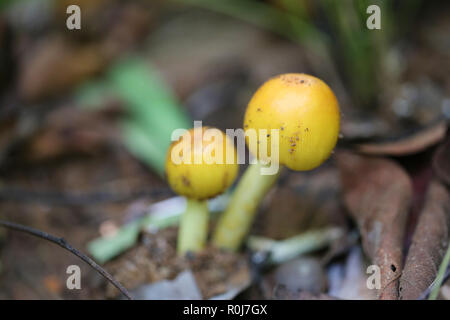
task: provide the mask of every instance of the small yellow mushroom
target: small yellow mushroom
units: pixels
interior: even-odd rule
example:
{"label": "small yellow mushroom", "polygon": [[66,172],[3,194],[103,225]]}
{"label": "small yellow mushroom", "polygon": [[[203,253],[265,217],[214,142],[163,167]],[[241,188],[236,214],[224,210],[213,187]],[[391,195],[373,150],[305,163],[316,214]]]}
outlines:
{"label": "small yellow mushroom", "polygon": [[187,197],[187,208],[181,219],[178,241],[178,252],[182,254],[188,251],[197,251],[202,249],[206,242],[208,226],[208,213],[206,200],[222,193],[228,189],[234,181],[238,172],[237,155],[233,142],[219,129],[206,127],[198,127],[185,132],[178,141],[172,143],[168,151],[166,162],[166,175],[168,184],[177,194]]}
{"label": "small yellow mushroom", "polygon": [[[257,130],[266,129],[269,134],[272,129],[278,129],[280,133],[279,150],[279,163],[293,170],[310,170],[322,164],[330,155],[338,139],[340,116],[338,102],[332,90],[321,79],[305,74],[284,74],[269,80],[260,87],[253,96],[246,110],[244,121],[244,128]],[[249,145],[249,149],[256,157],[259,153],[257,149],[259,145]],[[267,145],[271,146],[271,139],[269,135]],[[267,158],[262,160],[270,160],[270,149]]]}
{"label": "small yellow mushroom", "polygon": [[[323,163],[330,155],[338,140],[340,123],[340,115],[338,102],[332,90],[321,80],[310,75],[290,73],[277,76],[267,81],[256,91],[248,105],[244,120],[244,129],[246,133],[250,130],[257,130],[257,136],[261,137],[259,130],[265,130],[267,143],[250,143],[247,135],[247,144],[251,153],[263,162],[273,161],[271,147],[277,147],[279,156],[278,164],[297,171],[314,169]],[[219,221],[213,237],[213,242],[216,246],[235,250],[239,248],[253,221],[259,203],[270,188],[275,182],[279,174],[271,175],[261,175],[262,163],[249,166],[238,185],[226,210]],[[279,141],[273,141],[272,129],[278,130]],[[262,145],[267,146],[267,152],[259,152]]]}

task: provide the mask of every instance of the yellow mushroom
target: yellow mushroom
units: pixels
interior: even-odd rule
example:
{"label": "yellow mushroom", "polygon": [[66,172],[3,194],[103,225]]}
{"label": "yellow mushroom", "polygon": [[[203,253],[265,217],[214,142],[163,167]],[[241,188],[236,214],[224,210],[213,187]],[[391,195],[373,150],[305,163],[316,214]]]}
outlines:
{"label": "yellow mushroom", "polygon": [[[310,170],[322,164],[329,156],[337,141],[339,132],[339,108],[337,100],[333,92],[321,79],[305,74],[285,74],[269,80],[261,86],[253,96],[246,110],[244,121],[245,130],[253,129],[258,130],[265,129],[269,132],[273,129],[279,129],[279,163],[293,170]],[[249,146],[250,150],[256,157],[258,144]],[[267,145],[271,145],[271,136],[269,135]]]}
{"label": "yellow mushroom", "polygon": [[208,226],[208,213],[206,200],[222,193],[232,185],[238,172],[237,155],[233,142],[219,129],[206,127],[198,127],[187,131],[175,142],[169,148],[166,161],[166,175],[168,184],[177,194],[187,197],[187,206],[181,220],[178,241],[178,252],[182,254],[188,251],[197,251],[202,249],[206,241]]}
{"label": "yellow mushroom", "polygon": [[[274,161],[272,155],[279,154],[278,164],[297,171],[314,169],[323,163],[330,155],[336,144],[339,135],[340,119],[339,105],[333,92],[325,82],[311,75],[290,73],[277,76],[267,81],[256,91],[248,105],[244,120],[244,128],[246,132],[247,144],[251,153],[263,162]],[[227,209],[221,217],[213,236],[213,242],[216,246],[235,250],[239,248],[253,221],[254,216],[259,204],[264,196],[276,180],[279,174],[269,175],[261,175],[261,167],[263,166],[261,162],[250,166],[244,174],[235,191]],[[247,134],[250,130],[255,130],[260,138],[260,130],[266,130],[267,144],[250,143]],[[278,141],[272,141],[274,137],[272,129],[277,131]],[[268,147],[267,154],[259,150],[263,145]],[[272,147],[278,148],[278,153],[273,152]]]}

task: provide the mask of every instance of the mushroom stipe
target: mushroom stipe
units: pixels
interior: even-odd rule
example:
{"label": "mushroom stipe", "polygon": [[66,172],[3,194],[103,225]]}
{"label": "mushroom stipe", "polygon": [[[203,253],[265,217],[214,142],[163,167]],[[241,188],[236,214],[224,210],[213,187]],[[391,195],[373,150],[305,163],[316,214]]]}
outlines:
{"label": "mushroom stipe", "polygon": [[[259,130],[266,130],[270,132],[274,129],[282,130],[279,141],[274,141],[279,150],[279,165],[284,166],[296,171],[302,171],[314,169],[323,163],[330,155],[336,144],[339,135],[340,115],[338,102],[332,90],[321,79],[305,74],[294,74],[290,73],[271,78],[259,88],[253,96],[248,105],[244,120],[244,130],[256,130],[259,137]],[[261,163],[249,166],[239,183],[226,210],[220,218],[213,236],[213,243],[218,247],[234,250],[239,249],[252,224],[257,209],[261,201],[270,188],[277,180],[279,173],[272,175],[261,175]],[[260,143],[254,145],[248,144],[249,149],[252,154],[265,163],[271,160],[271,149],[266,154],[266,158],[260,151]],[[267,145],[272,146],[272,136],[267,136]]]}

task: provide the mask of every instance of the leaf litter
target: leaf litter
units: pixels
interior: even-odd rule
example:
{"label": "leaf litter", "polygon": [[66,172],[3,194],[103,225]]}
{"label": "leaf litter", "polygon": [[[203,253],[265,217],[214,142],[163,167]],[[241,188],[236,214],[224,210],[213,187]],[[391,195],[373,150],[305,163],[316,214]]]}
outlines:
{"label": "leaf litter", "polygon": [[444,256],[449,241],[450,219],[450,194],[445,185],[435,179],[430,184],[427,192],[425,205],[421,213],[406,260],[405,265],[400,281],[400,299],[418,299],[424,291],[428,288],[435,278],[440,264]]}
{"label": "leaf litter", "polygon": [[375,265],[379,266],[381,275],[381,287],[378,293],[379,299],[398,299],[398,282],[402,271],[403,251],[403,242],[406,220],[412,197],[412,182],[406,172],[392,160],[358,155],[347,151],[339,152],[336,156],[341,172],[344,202],[350,214],[357,224],[361,234],[364,251]]}

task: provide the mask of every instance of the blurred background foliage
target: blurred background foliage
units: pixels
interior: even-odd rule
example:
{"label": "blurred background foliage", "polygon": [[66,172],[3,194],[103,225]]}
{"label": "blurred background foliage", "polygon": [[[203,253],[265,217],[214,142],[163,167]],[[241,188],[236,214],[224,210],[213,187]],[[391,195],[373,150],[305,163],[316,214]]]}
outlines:
{"label": "blurred background foliage", "polygon": [[[342,117],[340,144],[396,139],[450,117],[450,3],[444,0],[75,0],[0,0],[0,201],[0,216],[67,236],[76,246],[87,247],[98,260],[104,262],[133,245],[150,205],[171,195],[164,181],[164,162],[173,129],[192,127],[192,120],[203,120],[204,124],[222,129],[242,127],[243,115],[251,95],[268,78],[285,72],[304,72],[323,78],[336,93],[341,107]],[[275,239],[293,236],[316,225],[322,227],[341,223],[343,219],[338,210],[341,206],[333,192],[332,200],[312,197],[315,191],[331,187],[339,191],[337,170],[325,166],[324,172],[316,172],[319,181],[292,173],[287,178],[292,188],[284,186],[268,209],[270,222],[261,223],[262,235]],[[37,248],[40,244],[12,238],[3,252],[8,277],[1,278],[4,289],[0,296],[41,297],[53,298],[53,293],[68,294],[55,289],[55,279],[48,276],[63,270],[68,258],[52,250]],[[81,30],[66,29],[67,5],[76,4],[81,8]],[[381,30],[367,30],[367,6],[377,4],[381,10]],[[29,268],[48,288],[44,291],[30,292]],[[174,225],[177,215],[151,222],[153,226]],[[106,236],[111,229],[124,231],[113,241]],[[217,212],[224,208],[222,203],[211,211]]]}
{"label": "blurred background foliage", "polygon": [[[389,127],[396,127],[398,120],[405,116],[411,118],[411,107],[405,107],[401,95],[401,83],[405,68],[405,51],[401,44],[414,33],[420,8],[425,4],[420,0],[403,1],[387,0],[316,0],[240,0],[212,1],[208,0],[132,1],[127,4],[117,0],[60,0],[20,0],[12,2],[3,0],[1,4],[10,26],[5,26],[5,36],[12,30],[21,40],[12,50],[23,53],[24,63],[18,66],[18,98],[28,103],[54,97],[71,89],[81,106],[102,105],[106,98],[120,100],[128,112],[121,125],[124,143],[133,154],[162,174],[165,154],[169,143],[168,137],[174,128],[190,127],[190,120],[181,106],[179,93],[163,79],[167,74],[160,76],[159,66],[153,65],[152,54],[172,56],[173,47],[179,42],[179,49],[194,53],[193,49],[198,43],[189,43],[190,30],[200,23],[195,17],[207,17],[206,12],[217,14],[217,22],[227,16],[249,24],[292,42],[302,50],[297,61],[305,60],[290,71],[312,73],[328,81],[337,92],[344,114],[355,115],[360,120],[343,124],[343,134],[349,138],[366,138],[376,136]],[[66,9],[69,4],[79,4],[82,14],[82,30],[75,31],[65,30]],[[246,75],[239,61],[231,62],[236,54],[226,49],[222,55],[228,55],[226,63],[219,69],[232,74],[238,87]],[[224,32],[221,28],[230,28],[233,21],[215,25],[205,37],[205,47],[200,50],[220,51],[222,47],[210,41]],[[381,30],[370,30],[365,26],[368,18],[367,7],[372,4],[378,5],[381,10]],[[189,56],[178,63],[185,64],[169,76],[176,77],[189,68]],[[215,19],[213,15],[203,20],[201,28],[207,28]],[[32,59],[25,53],[29,44],[36,56]],[[428,122],[415,119],[405,119],[421,125]],[[169,39],[172,26],[180,30],[172,30],[174,38]],[[354,134],[358,125],[365,128]],[[200,60],[203,55],[199,54],[192,61]],[[155,48],[154,43],[162,44],[162,48]],[[193,117],[197,110],[188,110]],[[368,117],[376,120],[365,123]],[[238,102],[246,105],[244,98]],[[11,67],[6,61],[5,68]],[[163,54],[157,50],[167,50]],[[238,121],[232,124],[240,126]],[[245,36],[239,41],[246,41]]]}

